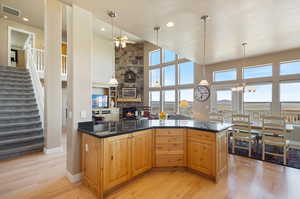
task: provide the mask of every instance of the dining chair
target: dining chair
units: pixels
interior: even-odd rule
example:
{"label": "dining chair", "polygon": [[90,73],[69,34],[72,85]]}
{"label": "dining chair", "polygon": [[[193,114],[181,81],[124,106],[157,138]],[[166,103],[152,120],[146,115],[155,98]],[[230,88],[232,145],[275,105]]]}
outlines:
{"label": "dining chair", "polygon": [[209,121],[212,122],[219,122],[223,123],[224,122],[224,118],[222,113],[216,112],[210,112],[209,115]]}
{"label": "dining chair", "polygon": [[[235,148],[239,148],[248,150],[248,156],[251,157],[252,149],[252,144],[254,144],[256,140],[256,136],[251,134],[251,130],[250,117],[249,115],[239,114],[233,114],[232,117],[232,125],[233,123],[232,130],[232,153],[235,153]],[[248,146],[241,146],[237,145],[237,141],[247,142],[248,144]]]}
{"label": "dining chair", "polygon": [[[283,159],[284,165],[288,164],[287,163],[287,154],[289,147],[289,141],[287,138],[287,133],[285,119],[284,117],[276,116],[263,116],[263,120],[262,139],[262,159],[265,160],[265,154],[282,157]],[[271,146],[279,147],[283,149],[283,153],[266,151],[266,145]]]}

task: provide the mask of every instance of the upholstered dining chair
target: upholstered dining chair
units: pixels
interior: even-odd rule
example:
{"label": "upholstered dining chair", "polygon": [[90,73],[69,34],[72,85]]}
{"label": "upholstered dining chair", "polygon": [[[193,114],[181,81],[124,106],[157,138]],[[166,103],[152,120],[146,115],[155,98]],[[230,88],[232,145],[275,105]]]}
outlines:
{"label": "upholstered dining chair", "polygon": [[[265,154],[282,157],[284,165],[288,164],[287,163],[287,154],[289,147],[289,141],[287,138],[287,133],[285,119],[284,117],[276,116],[263,116],[263,120],[262,139],[262,159],[265,160]],[[271,146],[282,148],[283,152],[283,153],[278,152],[274,151],[266,151],[266,145]]]}
{"label": "upholstered dining chair", "polygon": [[[251,134],[251,130],[250,117],[249,115],[239,114],[233,114],[232,117],[232,125],[233,123],[232,130],[232,153],[235,153],[235,148],[239,148],[248,150],[248,156],[251,157],[252,149],[252,144],[254,144],[256,140],[256,136]],[[248,146],[241,146],[237,145],[237,141],[247,142],[248,144]]]}

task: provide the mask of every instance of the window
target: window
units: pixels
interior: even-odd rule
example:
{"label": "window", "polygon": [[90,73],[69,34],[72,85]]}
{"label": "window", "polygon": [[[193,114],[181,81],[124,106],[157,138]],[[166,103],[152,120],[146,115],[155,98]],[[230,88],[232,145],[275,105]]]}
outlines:
{"label": "window", "polygon": [[215,82],[224,81],[236,80],[237,78],[237,73],[236,69],[229,69],[231,70],[221,71],[217,71],[213,73],[213,78]]}
{"label": "window", "polygon": [[165,49],[164,52],[164,63],[166,63],[170,62],[175,61],[176,57],[176,54],[172,51]]}
{"label": "window", "polygon": [[151,66],[160,64],[161,63],[160,59],[161,61],[160,56],[160,50],[154,50],[156,51],[151,51],[149,54],[149,65]]}
{"label": "window", "polygon": [[296,62],[292,62],[282,63],[280,65],[280,75],[285,75],[300,74],[300,61]]}
{"label": "window", "polygon": [[150,85],[148,86],[153,87],[157,87],[157,85],[160,85],[160,69],[158,68],[159,69],[154,69],[149,71],[149,83]]}
{"label": "window", "polygon": [[264,66],[259,66],[249,67],[243,68],[243,79],[259,78],[266,77],[271,77],[272,75],[272,65],[268,65]]}
{"label": "window", "polygon": [[[290,112],[290,113],[299,111],[298,112],[299,115],[300,107],[300,82],[283,82],[281,83],[280,84],[280,97],[281,107],[281,111],[286,112]],[[300,120],[300,115],[298,119]]]}
{"label": "window", "polygon": [[193,105],[194,93],[194,89],[180,89],[178,93],[179,95],[179,112],[182,116],[183,115],[191,117],[193,113],[192,107]]}
{"label": "window", "polygon": [[151,108],[151,113],[159,113],[160,111],[160,91],[152,91],[149,93],[149,97],[150,101],[149,99],[150,104],[149,104]]}
{"label": "window", "polygon": [[217,111],[221,111],[224,112],[228,111],[232,111],[232,91],[230,90],[217,90],[216,94],[217,98]]}
{"label": "window", "polygon": [[271,109],[272,95],[272,85],[271,83],[269,84],[252,85],[246,86],[244,94],[244,112],[248,114],[255,112],[260,115],[266,114],[270,113]]}
{"label": "window", "polygon": [[175,90],[165,90],[164,92],[164,96],[163,101],[164,99],[163,107],[163,111],[169,114],[173,114],[176,113],[176,105],[175,94]]}
{"label": "window", "polygon": [[163,70],[163,76],[164,74],[163,78],[164,76],[163,80],[164,86],[171,86],[175,85],[175,65],[171,65],[171,66],[164,67]]}
{"label": "window", "polygon": [[179,64],[179,83],[180,85],[189,84],[193,84],[194,82],[194,63],[192,62],[187,62]]}

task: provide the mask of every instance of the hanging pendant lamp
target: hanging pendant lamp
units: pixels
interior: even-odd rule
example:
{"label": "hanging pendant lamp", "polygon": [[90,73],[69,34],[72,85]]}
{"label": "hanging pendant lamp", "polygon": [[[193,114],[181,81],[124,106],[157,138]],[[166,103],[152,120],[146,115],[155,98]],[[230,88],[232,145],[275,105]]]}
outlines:
{"label": "hanging pendant lamp", "polygon": [[[159,26],[155,26],[157,27],[154,27],[154,31],[156,39],[156,44],[159,48],[159,40],[158,33],[159,35],[158,31],[159,32],[161,28]],[[155,88],[160,88],[161,86],[159,82],[160,81],[156,81],[154,85]]]}
{"label": "hanging pendant lamp", "polygon": [[[113,53],[112,55],[116,54],[115,53],[115,49],[114,32],[114,19],[116,16],[116,12],[112,11],[110,11],[109,10],[108,15],[111,19],[112,31],[112,45]],[[116,78],[115,71],[116,73],[115,66],[115,58],[116,57],[112,56],[112,64],[114,69],[113,70],[112,78],[110,79],[109,84],[114,85],[118,85],[118,80]]]}
{"label": "hanging pendant lamp", "polygon": [[199,85],[204,86],[208,86],[209,84],[206,78],[206,59],[205,61],[206,57],[206,26],[208,17],[209,16],[205,15],[201,17],[201,19],[203,22],[203,58],[202,73],[202,77],[200,82]]}

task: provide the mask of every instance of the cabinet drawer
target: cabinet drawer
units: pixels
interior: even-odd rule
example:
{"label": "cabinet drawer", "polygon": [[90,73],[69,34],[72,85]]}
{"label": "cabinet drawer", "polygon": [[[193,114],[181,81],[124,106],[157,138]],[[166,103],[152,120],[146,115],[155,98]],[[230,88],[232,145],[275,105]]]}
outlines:
{"label": "cabinet drawer", "polygon": [[168,155],[157,155],[156,158],[156,166],[159,167],[163,167],[178,166],[182,166],[186,165],[184,163],[184,156],[182,155],[174,155],[170,154]]}
{"label": "cabinet drawer", "polygon": [[157,129],[156,132],[156,136],[184,136],[184,129]]}
{"label": "cabinet drawer", "polygon": [[183,136],[159,136],[157,137],[156,138],[156,143],[159,144],[177,143],[183,143],[184,141],[184,140]]}
{"label": "cabinet drawer", "polygon": [[215,134],[213,133],[204,132],[199,130],[189,130],[188,133],[188,138],[190,138],[198,140],[211,141],[215,141]]}

